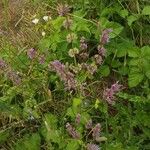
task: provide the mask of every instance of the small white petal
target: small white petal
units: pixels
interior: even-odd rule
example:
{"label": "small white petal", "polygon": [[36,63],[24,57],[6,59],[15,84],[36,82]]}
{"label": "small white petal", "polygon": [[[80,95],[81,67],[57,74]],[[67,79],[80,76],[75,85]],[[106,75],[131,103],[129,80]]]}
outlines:
{"label": "small white petal", "polygon": [[32,19],[32,23],[37,24],[39,21],[39,19],[35,18],[33,21]]}
{"label": "small white petal", "polygon": [[46,21],[50,20],[49,19],[49,16],[43,16],[43,20]]}
{"label": "small white petal", "polygon": [[42,32],[42,36],[45,36],[47,34],[44,32]]}

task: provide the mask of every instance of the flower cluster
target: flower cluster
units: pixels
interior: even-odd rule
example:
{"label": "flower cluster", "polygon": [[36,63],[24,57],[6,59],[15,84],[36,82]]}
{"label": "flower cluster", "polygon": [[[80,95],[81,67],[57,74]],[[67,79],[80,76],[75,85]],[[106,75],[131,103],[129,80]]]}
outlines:
{"label": "flower cluster", "polygon": [[81,114],[78,113],[76,116],[75,123],[78,125],[80,123],[81,119]]}
{"label": "flower cluster", "polygon": [[70,123],[67,123],[66,125],[66,129],[70,136],[72,136],[72,138],[77,139],[81,138],[80,137],[80,135]]}
{"label": "flower cluster", "polygon": [[99,122],[98,125],[97,123],[93,129],[92,128],[93,134],[92,132],[93,139],[97,140],[100,136],[101,126]]}
{"label": "flower cluster", "polygon": [[7,67],[7,63],[2,59],[0,59],[0,69],[5,69]]}
{"label": "flower cluster", "polygon": [[108,43],[109,41],[109,33],[113,32],[112,31],[112,29],[106,29],[102,31],[102,34],[100,39],[100,43],[97,48],[99,55],[104,57],[105,55],[106,57],[106,48],[105,50],[104,45]]}
{"label": "flower cluster", "polygon": [[21,83],[21,79],[17,73],[13,71],[8,71],[7,74],[7,76],[14,84],[19,85]]}
{"label": "flower cluster", "polygon": [[92,129],[92,119],[88,120],[88,121],[85,126],[87,130],[88,129]]}
{"label": "flower cluster", "polygon": [[118,82],[117,82],[110,87],[112,88],[108,88],[104,90],[103,95],[104,100],[105,100],[110,104],[114,104],[115,96],[115,94],[121,90],[122,85],[118,84]]}
{"label": "flower cluster", "polygon": [[37,53],[35,49],[33,48],[32,48],[28,50],[27,53],[27,54],[30,59],[34,59],[36,57],[36,53]]}
{"label": "flower cluster", "polygon": [[79,51],[76,47],[72,49],[70,49],[68,53],[70,57],[75,57],[75,54],[76,56],[79,52]]}
{"label": "flower cluster", "polygon": [[88,46],[87,47],[87,42],[85,41],[85,37],[81,37],[80,42],[80,49],[82,50],[86,50]]}
{"label": "flower cluster", "polygon": [[60,61],[56,60],[52,62],[51,62],[49,66],[52,70],[53,70],[58,74],[62,81],[64,81],[65,84],[67,89],[71,90],[72,89],[76,89],[76,80],[74,78],[74,74],[67,70],[67,69],[64,64],[63,65]]}
{"label": "flower cluster", "polygon": [[87,144],[87,150],[100,150],[99,146],[95,144]]}
{"label": "flower cluster", "polygon": [[0,69],[4,71],[8,79],[9,78],[14,84],[19,85],[21,83],[21,79],[18,74],[18,73],[14,71],[11,69],[9,68],[11,68],[2,58],[0,61]]}
{"label": "flower cluster", "polygon": [[109,41],[109,33],[113,32],[112,31],[112,29],[106,29],[102,31],[102,35],[100,41],[101,44],[104,45],[108,43]]}
{"label": "flower cluster", "polygon": [[66,38],[67,42],[70,43],[71,43],[77,39],[77,37],[75,33],[69,33]]}
{"label": "flower cluster", "polygon": [[70,9],[70,8],[67,4],[63,5],[64,4],[58,4],[57,9],[57,13],[58,11],[59,16],[65,16],[69,13]]}

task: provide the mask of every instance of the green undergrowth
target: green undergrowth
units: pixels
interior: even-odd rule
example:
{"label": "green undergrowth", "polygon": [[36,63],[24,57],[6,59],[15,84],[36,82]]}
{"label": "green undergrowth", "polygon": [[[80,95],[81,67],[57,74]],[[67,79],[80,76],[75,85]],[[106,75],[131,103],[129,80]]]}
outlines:
{"label": "green undergrowth", "polygon": [[31,33],[27,36],[23,36],[24,39],[19,46],[15,43],[21,43],[18,37],[15,42],[6,34],[0,30],[0,115],[0,148],[6,150],[78,150],[150,150],[150,54],[150,41],[149,37],[150,31],[149,25],[150,21],[150,5],[149,1],[135,0],[131,1],[127,0],[106,1],[102,0],[98,1],[87,0],[81,1],[47,1],[34,0],[29,2],[31,7],[44,8],[42,11],[33,11],[24,21],[29,24],[25,27],[20,21],[23,31],[30,29]]}

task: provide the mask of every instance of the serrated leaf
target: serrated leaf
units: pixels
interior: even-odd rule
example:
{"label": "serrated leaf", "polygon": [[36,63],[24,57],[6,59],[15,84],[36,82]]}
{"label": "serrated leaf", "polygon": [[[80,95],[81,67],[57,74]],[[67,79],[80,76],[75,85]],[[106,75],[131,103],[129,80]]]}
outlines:
{"label": "serrated leaf", "polygon": [[99,72],[100,72],[102,76],[107,77],[110,73],[110,71],[109,66],[105,65],[103,66],[101,66]]}
{"label": "serrated leaf", "polygon": [[143,80],[144,76],[142,73],[132,73],[134,74],[129,74],[128,83],[129,87],[131,88],[136,86]]}
{"label": "serrated leaf", "polygon": [[124,10],[121,10],[119,14],[120,14],[120,16],[124,18],[128,16],[128,12],[129,13],[127,9],[122,9]]}
{"label": "serrated leaf", "polygon": [[150,15],[150,6],[145,6],[142,11],[142,15]]}
{"label": "serrated leaf", "polygon": [[138,20],[138,17],[135,15],[130,15],[127,19],[129,27],[130,26],[131,26],[134,21]]}
{"label": "serrated leaf", "polygon": [[66,150],[78,150],[80,145],[78,144],[80,143],[76,140],[70,140],[68,144],[67,145]]}

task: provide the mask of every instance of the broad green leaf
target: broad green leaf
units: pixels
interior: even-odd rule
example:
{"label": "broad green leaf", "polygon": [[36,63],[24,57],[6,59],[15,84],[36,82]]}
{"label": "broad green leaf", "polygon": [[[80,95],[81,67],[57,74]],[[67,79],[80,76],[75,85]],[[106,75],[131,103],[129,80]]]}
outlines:
{"label": "broad green leaf", "polygon": [[102,76],[107,77],[110,73],[110,71],[109,66],[105,65],[104,65],[100,67],[99,74],[100,72]]}
{"label": "broad green leaf", "polygon": [[145,6],[142,11],[142,15],[150,15],[150,6]]}
{"label": "broad green leaf", "polygon": [[138,17],[135,15],[130,15],[127,19],[129,27],[130,26],[131,26],[134,21],[138,20]]}
{"label": "broad green leaf", "polygon": [[144,76],[142,73],[132,73],[134,74],[129,74],[128,83],[129,87],[131,88],[136,86],[143,80]]}
{"label": "broad green leaf", "polygon": [[110,28],[114,31],[110,33],[110,38],[113,38],[119,35],[122,31],[124,27],[118,23],[114,22],[109,22],[106,27],[109,28]]}
{"label": "broad green leaf", "polygon": [[128,12],[129,13],[127,9],[122,9],[124,10],[121,10],[119,14],[120,14],[120,16],[124,18],[128,16]]}
{"label": "broad green leaf", "polygon": [[140,55],[140,50],[136,47],[132,47],[128,49],[128,53],[129,57],[139,57]]}
{"label": "broad green leaf", "polygon": [[74,98],[73,101],[73,108],[77,108],[80,104],[81,105],[82,100],[79,98]]}
{"label": "broad green leaf", "polygon": [[141,48],[142,57],[146,58],[150,60],[150,46],[145,46]]}
{"label": "broad green leaf", "polygon": [[66,150],[78,150],[80,147],[79,142],[76,140],[72,140],[74,139],[70,140],[69,141],[67,145]]}

